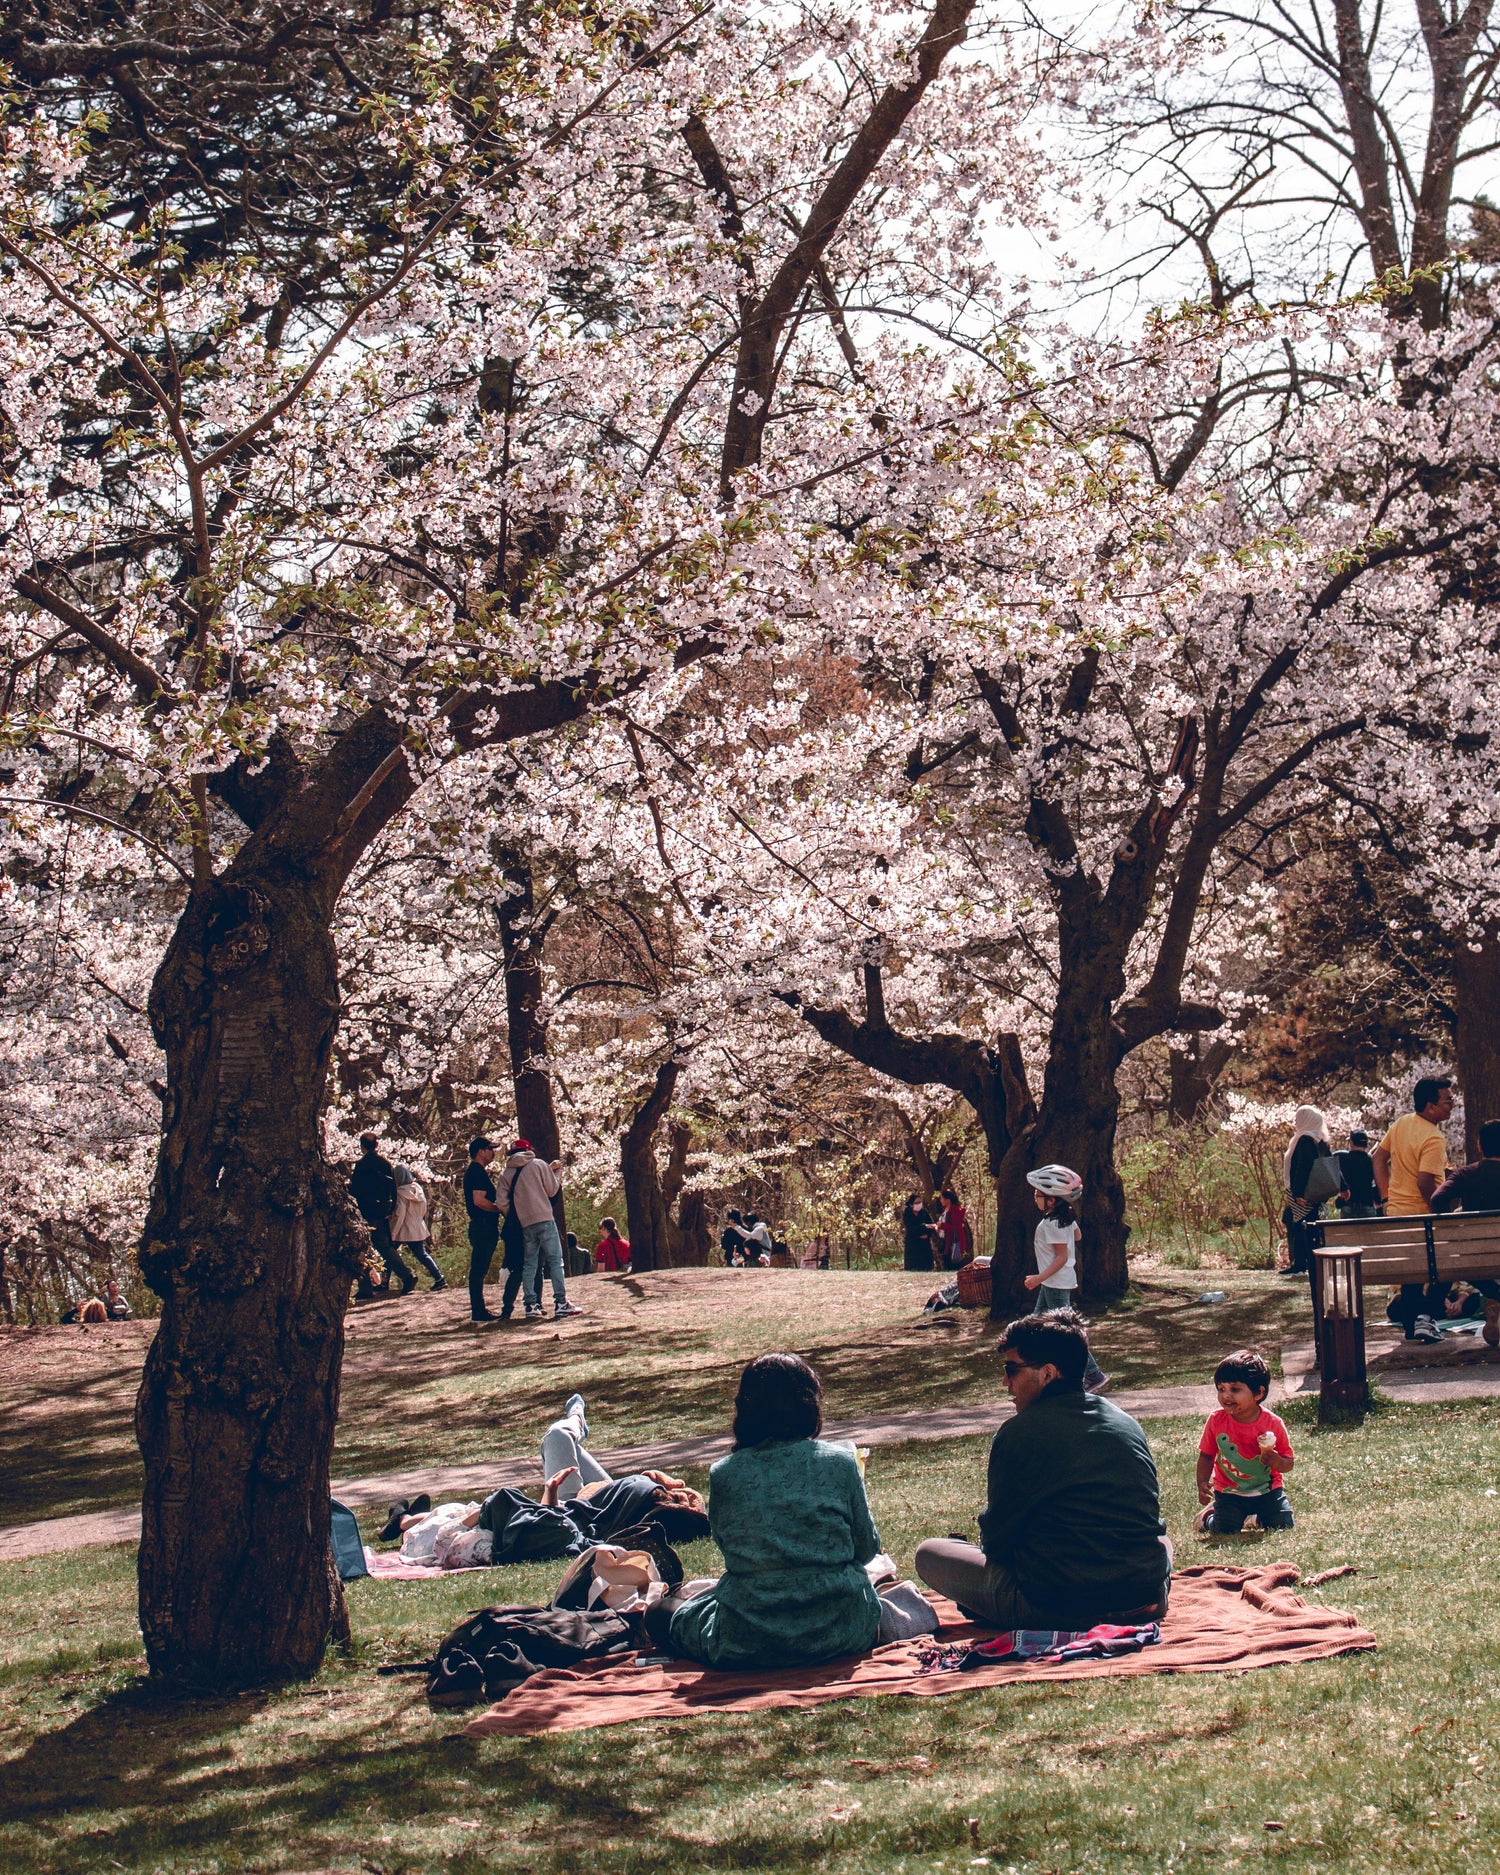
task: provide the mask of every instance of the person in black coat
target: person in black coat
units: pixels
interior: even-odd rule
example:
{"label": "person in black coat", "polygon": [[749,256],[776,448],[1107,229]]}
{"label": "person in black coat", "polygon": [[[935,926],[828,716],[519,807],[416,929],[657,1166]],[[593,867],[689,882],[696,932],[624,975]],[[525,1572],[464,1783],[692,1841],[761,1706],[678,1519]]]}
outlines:
{"label": "person in black coat", "polygon": [[909,1195],[902,1211],[903,1245],[903,1267],[909,1271],[932,1271],[935,1266],[934,1257],[935,1235],[932,1220],[919,1194],[914,1193]]}
{"label": "person in black coat", "polygon": [[416,1277],[394,1246],[388,1224],[397,1204],[397,1190],[392,1163],[379,1153],[377,1136],[366,1133],[360,1139],[363,1155],[350,1174],[349,1188],[362,1217],[369,1226],[373,1245],[393,1277],[401,1282],[403,1296],[417,1287]]}

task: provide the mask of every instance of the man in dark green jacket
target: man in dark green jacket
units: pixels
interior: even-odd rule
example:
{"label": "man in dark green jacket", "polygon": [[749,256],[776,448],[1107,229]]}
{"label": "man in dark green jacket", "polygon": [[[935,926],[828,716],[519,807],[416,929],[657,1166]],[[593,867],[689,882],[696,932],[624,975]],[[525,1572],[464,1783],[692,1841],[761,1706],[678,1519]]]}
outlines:
{"label": "man in dark green jacket", "polygon": [[989,1455],[987,1506],[978,1519],[983,1549],[957,1539],[931,1539],[919,1545],[914,1566],[923,1580],[984,1624],[1008,1630],[1020,1628],[1083,1630],[1104,1622],[1147,1622],[1165,1613],[1172,1556],[1160,1515],[1157,1472],[1140,1424],[1108,1400],[1083,1390],[1088,1351],[1085,1320],[1070,1308],[1020,1318],[1009,1326],[998,1345],[1016,1415],[997,1430]]}

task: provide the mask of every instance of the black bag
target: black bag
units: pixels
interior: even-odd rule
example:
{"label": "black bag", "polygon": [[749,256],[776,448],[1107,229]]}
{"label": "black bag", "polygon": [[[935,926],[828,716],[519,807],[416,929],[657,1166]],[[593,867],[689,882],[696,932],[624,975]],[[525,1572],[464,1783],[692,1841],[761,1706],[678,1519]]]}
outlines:
{"label": "black bag", "polygon": [[643,1631],[636,1622],[611,1610],[586,1611],[520,1605],[491,1607],[476,1611],[442,1641],[430,1669],[426,1695],[431,1706],[445,1708],[467,1705],[483,1697],[498,1699],[536,1672],[555,1667],[572,1667],[588,1660],[632,1652],[645,1643]]}
{"label": "black bag", "polygon": [[506,1189],[505,1207],[500,1226],[500,1242],[504,1250],[503,1267],[508,1270],[518,1270],[524,1267],[524,1242],[523,1229],[516,1214],[514,1202],[514,1189],[523,1167],[518,1167],[512,1175],[510,1182]]}

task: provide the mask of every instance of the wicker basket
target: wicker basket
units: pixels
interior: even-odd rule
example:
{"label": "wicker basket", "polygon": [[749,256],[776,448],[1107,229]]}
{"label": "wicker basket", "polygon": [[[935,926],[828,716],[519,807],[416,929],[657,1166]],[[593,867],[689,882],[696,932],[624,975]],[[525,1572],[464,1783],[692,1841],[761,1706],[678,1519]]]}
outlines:
{"label": "wicker basket", "polygon": [[989,1308],[992,1300],[992,1288],[991,1271],[987,1262],[981,1265],[974,1261],[959,1268],[957,1275],[960,1303],[965,1309]]}

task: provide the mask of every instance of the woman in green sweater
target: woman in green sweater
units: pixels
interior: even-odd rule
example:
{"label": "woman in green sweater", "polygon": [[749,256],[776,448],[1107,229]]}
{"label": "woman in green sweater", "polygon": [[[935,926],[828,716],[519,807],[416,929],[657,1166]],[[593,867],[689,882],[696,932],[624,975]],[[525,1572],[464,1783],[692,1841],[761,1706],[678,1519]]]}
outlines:
{"label": "woman in green sweater", "polygon": [[655,1644],[713,1667],[762,1668],[808,1665],[869,1649],[877,1643],[880,1603],[863,1566],[881,1550],[853,1449],[821,1441],[821,1386],[812,1368],[796,1354],[772,1353],[753,1360],[741,1375],[733,1422],[734,1450],[710,1470],[709,1517],[727,1568],[714,1589],[686,1601],[664,1601],[647,1614]]}

